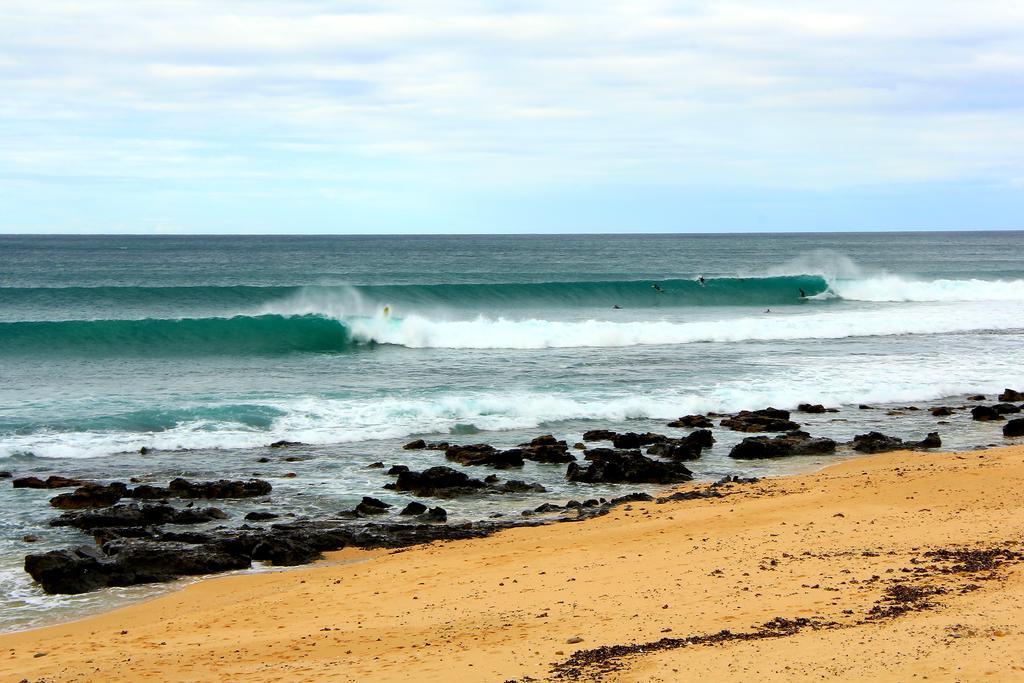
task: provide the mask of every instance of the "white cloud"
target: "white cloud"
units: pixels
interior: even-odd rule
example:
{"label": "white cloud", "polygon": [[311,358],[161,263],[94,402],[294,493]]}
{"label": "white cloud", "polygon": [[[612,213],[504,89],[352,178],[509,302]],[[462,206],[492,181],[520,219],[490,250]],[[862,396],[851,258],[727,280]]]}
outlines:
{"label": "white cloud", "polygon": [[[615,181],[703,186],[839,188],[888,183],[962,179],[1003,182],[1024,175],[1024,78],[1024,4],[999,0],[882,2],[612,2],[518,3],[519,10],[480,11],[480,4],[453,0],[434,2],[144,2],[38,0],[30,5],[0,7],[0,174],[115,177],[256,177],[363,178],[364,185],[417,173],[468,188],[481,184]],[[159,140],[185,141],[170,153]]]}

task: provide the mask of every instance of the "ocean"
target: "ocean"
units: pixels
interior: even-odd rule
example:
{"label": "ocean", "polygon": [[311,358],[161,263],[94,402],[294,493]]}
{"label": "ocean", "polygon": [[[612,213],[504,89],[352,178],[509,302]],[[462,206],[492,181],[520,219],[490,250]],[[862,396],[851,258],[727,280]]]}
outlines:
{"label": "ocean", "polygon": [[[871,429],[916,440],[938,428],[946,448],[975,448],[1002,441],[997,431],[960,413],[938,426],[929,412],[898,409],[963,402],[965,394],[1024,388],[1024,232],[751,235],[389,236],[0,236],[0,471],[163,483],[176,475],[196,479],[260,476],[272,482],[274,511],[309,517],[349,508],[367,494],[398,504],[409,499],[381,488],[391,478],[367,465],[379,461],[418,468],[447,463],[438,451],[403,451],[400,445],[413,438],[511,446],[546,432],[574,443],[587,428],[672,432],[664,423],[685,414],[821,403],[840,412],[799,417],[808,432],[841,440]],[[21,628],[95,611],[167,589],[149,586],[72,596],[45,596],[21,569],[25,553],[91,542],[76,530],[50,528],[49,492],[0,484],[0,629]],[[443,501],[453,521],[512,514],[543,502],[637,490],[644,487],[570,485],[561,466],[529,463],[514,477],[541,483],[549,492]],[[690,467],[699,479],[807,471],[852,454],[736,462],[727,453],[745,435],[716,429],[718,444]],[[266,446],[281,439],[305,443],[283,457]],[[255,503],[225,503],[235,525]]]}

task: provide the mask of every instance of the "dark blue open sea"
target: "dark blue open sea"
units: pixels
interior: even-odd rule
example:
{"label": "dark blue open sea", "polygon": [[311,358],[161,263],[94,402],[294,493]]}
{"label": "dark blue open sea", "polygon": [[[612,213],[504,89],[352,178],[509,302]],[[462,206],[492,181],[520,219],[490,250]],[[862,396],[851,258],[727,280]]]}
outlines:
{"label": "dark blue open sea", "polygon": [[[380,488],[391,479],[366,466],[376,460],[419,467],[447,463],[438,451],[401,451],[403,442],[418,437],[509,446],[546,432],[575,442],[587,428],[672,432],[664,422],[689,413],[822,403],[841,412],[800,418],[813,434],[844,440],[869,428],[918,439],[937,427],[927,410],[896,418],[885,414],[894,407],[963,401],[963,394],[1024,387],[1024,232],[876,234],[571,236],[141,237],[0,236],[0,471],[162,482],[179,475],[193,478],[262,476],[273,483],[275,509],[309,516],[349,508],[365,494],[398,503],[405,499]],[[68,597],[45,596],[20,568],[25,553],[89,541],[77,530],[48,528],[50,492],[13,488],[0,484],[0,628],[16,628],[83,613],[164,589],[138,588]],[[564,466],[528,464],[517,477],[544,484],[549,494],[444,501],[453,519],[474,518],[582,495],[564,480]],[[781,474],[814,468],[851,453],[756,462],[730,461],[728,449],[744,435],[718,430],[719,443],[692,466],[700,479],[732,474]],[[998,431],[958,413],[939,429],[947,448],[973,447],[1001,441]],[[305,442],[300,461],[257,461],[279,439]],[[246,503],[226,507],[238,524]]]}

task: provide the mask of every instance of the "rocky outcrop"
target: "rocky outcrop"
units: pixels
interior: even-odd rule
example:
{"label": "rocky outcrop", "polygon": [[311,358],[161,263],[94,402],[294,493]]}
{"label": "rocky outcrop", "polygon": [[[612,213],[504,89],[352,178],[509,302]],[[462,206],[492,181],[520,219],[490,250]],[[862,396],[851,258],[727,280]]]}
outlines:
{"label": "rocky outcrop", "polygon": [[993,406],[992,407],[995,411],[1001,415],[1015,414],[1021,412],[1021,408],[1015,404],[1009,403],[1000,403]]}
{"label": "rocky outcrop", "polygon": [[127,495],[128,490],[126,484],[115,482],[108,485],[88,484],[80,487],[73,492],[58,495],[50,500],[50,505],[56,508],[69,510],[89,508],[106,507],[113,505]]}
{"label": "rocky outcrop", "polygon": [[13,479],[12,484],[13,488],[49,489],[77,487],[83,486],[85,482],[57,475],[52,475],[43,480],[33,476],[17,478]]}
{"label": "rocky outcrop", "polygon": [[417,501],[412,501],[404,507],[402,511],[399,514],[403,516],[420,515],[427,511],[427,506]]}
{"label": "rocky outcrop", "polygon": [[949,416],[953,414],[953,410],[951,408],[944,406],[940,406],[938,407],[934,407],[930,409],[931,415],[937,417],[942,417]]}
{"label": "rocky outcrop", "polygon": [[148,505],[128,504],[93,510],[66,512],[50,522],[50,526],[68,526],[84,530],[108,527],[127,527],[154,526],[166,524],[196,524],[228,518],[226,514],[218,508],[188,508],[180,510],[168,505]]}
{"label": "rocky outcrop", "polygon": [[422,439],[416,439],[416,440],[406,443],[403,447],[404,450],[413,450],[426,449],[428,444]]}
{"label": "rocky outcrop", "polygon": [[435,466],[421,472],[409,471],[400,472],[395,483],[385,485],[385,488],[410,492],[417,496],[429,496],[441,498],[452,498],[479,492],[487,487],[486,483],[478,479],[471,478],[467,474],[446,466]]}
{"label": "rocky outcrop", "polygon": [[273,490],[270,483],[261,479],[239,480],[222,480],[203,482],[190,482],[182,478],[175,478],[166,488],[152,485],[140,485],[126,493],[124,497],[146,500],[158,500],[179,497],[183,498],[226,499],[247,498],[267,495]]}
{"label": "rocky outcrop", "polygon": [[798,430],[800,425],[790,420],[790,412],[769,407],[765,409],[753,411],[743,411],[731,417],[721,420],[720,425],[735,431],[746,432],[785,432]]}
{"label": "rocky outcrop", "polygon": [[586,431],[583,435],[583,441],[610,441],[615,437],[616,432],[609,430],[600,429],[598,430],[592,430]]}
{"label": "rocky outcrop", "polygon": [[633,450],[594,449],[586,452],[589,464],[570,463],[566,475],[568,481],[591,483],[643,483],[666,484],[693,480],[693,476],[691,471],[678,462],[657,461],[641,455],[639,451]]}
{"label": "rocky outcrop", "polygon": [[730,451],[730,457],[738,459],[760,459],[801,455],[835,453],[836,443],[833,439],[811,437],[807,432],[795,431],[772,438],[766,436],[746,437]]}
{"label": "rocky outcrop", "polygon": [[551,435],[544,435],[535,438],[528,443],[520,444],[519,448],[515,449],[524,459],[542,463],[561,464],[575,461],[576,457],[571,453],[565,440],[557,440]]}
{"label": "rocky outcrop", "polygon": [[243,555],[230,553],[214,548],[183,543],[156,543],[118,540],[104,545],[101,549],[86,547],[29,555],[25,558],[25,570],[49,593],[77,594],[108,587],[168,581],[181,576],[207,574],[248,568],[251,564],[250,558]]}
{"label": "rocky outcrop", "polygon": [[651,445],[647,450],[647,454],[678,460],[694,460],[699,458],[703,449],[711,447],[715,441],[711,431],[704,429],[693,432],[685,437],[677,439],[668,439]]}
{"label": "rocky outcrop", "polygon": [[267,511],[253,511],[246,514],[244,518],[247,521],[266,521],[279,518],[280,515]]}
{"label": "rocky outcrop", "polygon": [[825,413],[826,409],[823,405],[819,404],[813,404],[803,403],[798,406],[797,410],[804,413],[815,414]]}

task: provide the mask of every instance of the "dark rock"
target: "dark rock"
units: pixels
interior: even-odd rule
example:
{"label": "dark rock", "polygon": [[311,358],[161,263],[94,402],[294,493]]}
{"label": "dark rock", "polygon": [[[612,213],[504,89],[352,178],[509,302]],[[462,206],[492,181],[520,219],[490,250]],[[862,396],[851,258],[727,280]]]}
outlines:
{"label": "dark rock", "polygon": [[583,441],[610,441],[616,436],[616,432],[609,430],[598,429],[600,430],[592,430],[586,431],[583,435]]}
{"label": "dark rock", "polygon": [[184,543],[151,543],[142,541],[118,540],[104,545],[102,549],[86,547],[29,555],[25,559],[25,569],[47,593],[78,594],[105,587],[124,586],[170,580],[179,576],[206,574],[248,568],[251,564],[248,556],[230,553],[203,545],[198,546]]}
{"label": "dark rock", "polygon": [[916,448],[939,448],[942,444],[940,436],[937,432],[932,432],[927,435],[925,439],[916,444]]}
{"label": "dark rock", "polygon": [[645,492],[633,492],[635,493],[626,494],[612,499],[607,503],[609,507],[612,507],[628,503],[637,502],[652,502],[655,500],[653,496]]}
{"label": "dark rock", "polygon": [[404,450],[416,450],[428,448],[426,442],[422,439],[417,439],[405,444],[403,447]]}
{"label": "dark rock", "polygon": [[57,475],[50,475],[45,481],[33,476],[17,478],[12,481],[12,487],[17,488],[48,489],[60,488],[79,487],[85,485],[82,481],[68,478]]}
{"label": "dark rock", "polygon": [[416,517],[420,521],[427,523],[447,523],[447,513],[445,509],[440,507],[434,507]]}
{"label": "dark rock", "polygon": [[852,448],[858,452],[867,453],[878,453],[898,450],[908,447],[901,439],[895,437],[891,437],[875,431],[866,434],[856,435],[851,443]]}
{"label": "dark rock", "polygon": [[488,486],[483,481],[471,478],[466,474],[445,466],[435,466],[421,472],[410,471],[399,473],[397,480],[394,484],[389,484],[384,487],[400,491],[409,491],[418,496],[430,496],[444,498],[451,498],[472,493],[478,492]]}
{"label": "dark rock", "polygon": [[485,465],[501,469],[505,469],[513,467],[522,467],[524,463],[520,449],[514,449],[503,451],[499,451],[487,444],[460,445],[450,446],[445,452],[445,458],[469,466]]}
{"label": "dark rock", "polygon": [[1018,406],[1011,403],[1001,403],[993,406],[992,407],[995,411],[1001,415],[1014,414],[1021,412],[1021,408]]}
{"label": "dark rock", "polygon": [[367,466],[367,468],[376,469],[381,469],[385,467],[385,463],[379,461],[371,464]]}
{"label": "dark rock", "polygon": [[803,403],[798,406],[798,411],[800,412],[814,414],[825,413],[826,409],[823,405],[819,404],[813,404]]}
{"label": "dark rock", "polygon": [[684,437],[677,439],[668,439],[662,442],[651,445],[647,450],[648,455],[656,455],[677,460],[693,460],[699,458],[703,448],[710,448],[716,442],[711,430],[699,429]]}
{"label": "dark rock", "polygon": [[551,503],[544,503],[534,509],[533,512],[541,514],[564,510],[561,506]]}
{"label": "dark rock", "polygon": [[512,449],[519,452],[520,456],[524,459],[544,463],[553,463],[557,464],[561,463],[574,462],[576,458],[573,454],[569,453],[565,442],[558,442],[554,444],[541,444],[529,446],[518,449]]}
{"label": "dark rock", "polygon": [[139,449],[138,453],[141,455],[147,455],[153,451],[153,449],[148,447],[143,446]]}
{"label": "dark rock", "polygon": [[278,514],[267,511],[252,511],[245,515],[244,519],[248,521],[265,521],[278,518]]}
{"label": "dark rock", "polygon": [[573,449],[578,450],[585,450],[586,446],[583,442],[577,442],[573,444]]}
{"label": "dark rock", "polygon": [[1014,418],[1016,419],[1009,420],[1003,428],[1003,435],[1006,437],[1015,437],[1024,436],[1024,418]]}
{"label": "dark rock", "polygon": [[264,456],[257,459],[257,462],[262,463],[268,463],[271,461],[269,457]]}
{"label": "dark rock", "polygon": [[450,446],[449,442],[428,442],[426,445],[426,449],[433,450],[438,450],[442,451],[447,450]]}
{"label": "dark rock", "polygon": [[197,508],[180,510],[168,505],[152,505],[122,504],[103,509],[66,512],[50,522],[50,526],[69,526],[84,530],[108,527],[126,527],[155,526],[165,524],[197,524],[228,517],[224,512],[216,508]]}
{"label": "dark rock", "polygon": [[394,465],[388,470],[386,474],[391,475],[396,475],[400,474],[404,472],[410,472],[410,467],[403,465]]}
{"label": "dark rock", "polygon": [[799,429],[799,425],[789,419],[790,415],[788,411],[770,408],[754,411],[742,411],[734,416],[721,421],[720,425],[735,431],[748,432],[786,432]]}
{"label": "dark rock", "polygon": [[128,490],[125,484],[117,481],[108,485],[87,484],[70,493],[60,494],[49,500],[51,506],[60,509],[73,510],[87,508],[99,508],[111,506],[127,495]]}
{"label": "dark rock", "polygon": [[534,438],[528,443],[520,444],[521,447],[554,446],[559,446],[566,447],[566,442],[557,440],[553,435],[547,434]]}
{"label": "dark rock", "polygon": [[864,410],[868,410],[873,409],[873,407],[869,405],[865,404],[859,404],[857,409]]}
{"label": "dark rock", "polygon": [[355,511],[364,515],[368,515],[385,514],[387,510],[393,506],[374,498],[366,496],[362,498],[362,501],[356,506]]}
{"label": "dark rock", "polygon": [[610,448],[595,448],[593,449],[588,449],[584,451],[584,459],[590,461],[600,458],[614,458],[620,456],[640,455],[640,451],[636,449],[621,450]]}
{"label": "dark rock", "polygon": [[211,499],[222,498],[244,498],[261,496],[269,494],[273,488],[270,483],[260,479],[240,480],[223,480],[204,482],[190,482],[182,478],[176,478],[170,482],[168,488],[178,496],[188,498],[206,498]]}
{"label": "dark rock", "polygon": [[667,441],[668,437],[658,434],[652,433],[638,434],[631,432],[616,434],[612,439],[613,446],[618,449],[634,449],[653,444]]}
{"label": "dark rock", "polygon": [[657,461],[643,456],[637,451],[620,451],[597,454],[590,450],[589,464],[584,467],[577,463],[570,463],[566,475],[568,481],[592,483],[614,483],[621,482],[666,484],[692,480],[693,476],[691,471],[678,462]]}
{"label": "dark rock", "polygon": [[518,480],[509,480],[502,484],[491,487],[491,491],[498,493],[544,493],[548,490],[541,485],[536,483],[529,483]]}
{"label": "dark rock", "polygon": [[999,402],[1024,401],[1024,392],[1020,392],[1009,388],[1006,388],[998,397]]}
{"label": "dark rock", "polygon": [[945,406],[939,407],[933,407],[930,411],[932,416],[939,417],[949,416],[953,414],[953,410]]}
{"label": "dark rock", "polygon": [[0,479],[12,478],[12,473],[8,471],[0,471]]}
{"label": "dark rock", "polygon": [[748,437],[734,447],[729,454],[731,458],[744,459],[759,459],[800,455],[832,453],[836,450],[836,442],[831,439],[823,438],[815,438],[804,432],[797,431],[771,438],[764,436]]}
{"label": "dark rock", "polygon": [[280,440],[269,444],[268,448],[282,448],[300,446],[305,446],[309,444],[299,442],[284,440]]}
{"label": "dark rock", "polygon": [[967,400],[974,401],[981,401],[986,400],[986,396],[982,394],[974,394],[976,395],[971,395],[967,397]]}
{"label": "dark rock", "polygon": [[972,419],[978,421],[999,421],[1004,419],[1000,413],[995,408],[988,406],[975,406],[971,411]]}
{"label": "dark rock", "polygon": [[407,504],[399,514],[405,516],[422,514],[428,510],[427,506],[417,501],[414,501]]}
{"label": "dark rock", "polygon": [[704,415],[698,414],[696,415],[689,415],[683,416],[674,421],[667,424],[667,426],[677,428],[710,428],[714,426],[712,421]]}

